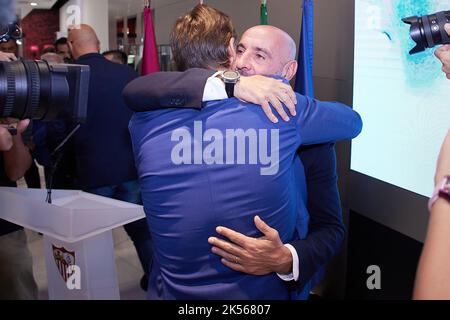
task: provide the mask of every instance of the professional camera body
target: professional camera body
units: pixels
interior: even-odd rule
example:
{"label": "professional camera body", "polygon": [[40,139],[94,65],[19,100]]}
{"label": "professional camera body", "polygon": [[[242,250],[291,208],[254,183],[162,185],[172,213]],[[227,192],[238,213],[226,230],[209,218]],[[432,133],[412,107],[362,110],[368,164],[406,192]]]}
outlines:
{"label": "professional camera body", "polygon": [[15,1],[11,0],[0,0],[0,42],[6,42],[10,40],[10,39],[17,40],[21,38],[22,33],[20,28],[16,22],[15,11]]}
{"label": "professional camera body", "polygon": [[404,22],[411,25],[410,32],[411,37],[417,44],[409,53],[412,55],[423,51],[427,48],[431,48],[437,45],[446,44],[450,44],[450,38],[444,29],[444,25],[450,22],[450,11],[441,11],[433,14],[420,17],[416,16],[408,17],[401,20]]}

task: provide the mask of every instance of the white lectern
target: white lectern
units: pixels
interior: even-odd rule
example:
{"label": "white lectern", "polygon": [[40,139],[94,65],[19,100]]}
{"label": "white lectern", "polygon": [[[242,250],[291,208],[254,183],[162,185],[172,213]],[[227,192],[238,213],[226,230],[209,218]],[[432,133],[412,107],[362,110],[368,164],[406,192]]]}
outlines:
{"label": "white lectern", "polygon": [[57,190],[52,191],[52,204],[45,203],[46,190],[39,189],[0,188],[0,218],[43,234],[45,246],[49,299],[120,299],[116,270],[112,234],[112,229],[145,217],[142,206],[103,197],[79,191]]}

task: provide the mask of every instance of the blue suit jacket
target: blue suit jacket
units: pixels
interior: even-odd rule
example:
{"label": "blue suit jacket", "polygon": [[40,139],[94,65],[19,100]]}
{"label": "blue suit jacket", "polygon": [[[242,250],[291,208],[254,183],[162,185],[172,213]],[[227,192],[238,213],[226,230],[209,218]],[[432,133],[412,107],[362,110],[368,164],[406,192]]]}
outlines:
{"label": "blue suit jacket", "polygon": [[[310,288],[320,281],[323,268],[339,250],[343,242],[345,234],[337,182],[336,165],[336,158],[334,144],[324,144],[320,145],[303,146],[298,150],[298,154],[304,166],[308,193],[301,196],[306,197],[307,208],[309,213],[309,221],[305,222],[307,234],[305,239],[296,239],[289,242],[297,251],[300,260],[299,281],[286,283],[294,296],[306,298]],[[136,79],[127,86],[124,91],[124,98],[128,106],[134,111],[138,112],[171,107],[200,109],[202,105],[202,99],[205,83],[214,71],[199,69],[191,69],[185,72],[160,72]]]}
{"label": "blue suit jacket", "polygon": [[[207,240],[217,225],[223,225],[250,236],[260,236],[253,223],[253,216],[257,214],[272,226],[277,229],[283,242],[306,238],[308,230],[308,214],[306,208],[306,187],[303,169],[296,153],[300,144],[312,144],[353,138],[361,131],[361,120],[359,115],[346,106],[334,103],[325,103],[298,96],[298,115],[289,122],[276,125],[269,122],[260,108],[242,103],[235,99],[210,103],[203,110],[185,109],[162,110],[135,114],[130,124],[134,152],[143,194],[144,204],[155,246],[155,254],[149,293],[150,298],[177,299],[286,299],[291,297],[291,292],[284,282],[275,274],[257,277],[232,271],[221,264],[219,257],[211,253]],[[266,176],[261,174],[261,165],[238,165],[220,164],[207,165],[203,162],[180,165],[174,162],[174,132],[181,129],[195,137],[187,139],[189,147],[195,150],[199,143],[195,127],[196,121],[205,129],[213,129],[227,137],[226,129],[269,130],[279,133],[279,157],[278,168],[273,175]],[[247,148],[245,159],[250,159]]]}
{"label": "blue suit jacket", "polygon": [[132,113],[126,106],[121,94],[126,85],[138,76],[132,68],[109,61],[99,54],[91,53],[80,57],[75,63],[90,66],[90,75],[87,120],[76,133],[73,138],[76,160],[77,188],[90,189],[106,186],[117,185],[137,178],[133,162],[133,157],[128,129],[128,125]]}

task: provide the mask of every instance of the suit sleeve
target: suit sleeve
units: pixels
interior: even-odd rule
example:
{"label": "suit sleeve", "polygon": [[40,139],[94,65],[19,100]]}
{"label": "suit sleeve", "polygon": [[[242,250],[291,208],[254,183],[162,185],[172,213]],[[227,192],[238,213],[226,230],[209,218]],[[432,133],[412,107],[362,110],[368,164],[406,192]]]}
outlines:
{"label": "suit sleeve", "polygon": [[327,144],[325,145],[302,147],[300,150],[300,156],[305,168],[308,194],[307,201],[307,207],[310,215],[309,230],[308,236],[302,240],[294,241],[290,243],[296,250],[299,258],[299,278],[295,285],[303,288],[319,270],[322,267],[329,262],[338,251],[342,245],[345,234],[345,228],[343,222],[339,191],[337,186],[336,159],[334,144]]}
{"label": "suit sleeve", "polygon": [[297,95],[298,102],[297,107],[296,125],[300,139],[302,145],[308,145],[335,142],[342,140],[349,140],[358,136],[362,129],[362,121],[360,115],[349,107],[343,104],[335,102],[323,102],[303,96]]}
{"label": "suit sleeve", "polygon": [[193,68],[183,72],[160,72],[137,78],[128,84],[123,91],[123,95],[125,102],[130,109],[136,112],[148,111],[163,108],[192,108],[201,109],[204,89],[207,79],[215,73],[211,70]]}

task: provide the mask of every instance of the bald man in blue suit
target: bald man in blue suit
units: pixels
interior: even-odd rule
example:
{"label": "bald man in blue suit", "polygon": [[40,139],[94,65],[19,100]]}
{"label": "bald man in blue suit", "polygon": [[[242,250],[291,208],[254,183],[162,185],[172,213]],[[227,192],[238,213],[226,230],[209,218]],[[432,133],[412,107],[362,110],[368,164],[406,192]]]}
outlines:
{"label": "bald man in blue suit", "polygon": [[[345,106],[333,103],[325,103],[298,96],[297,115],[289,122],[276,125],[268,121],[261,110],[233,99],[205,104],[201,112],[195,109],[163,110],[136,114],[130,124],[136,161],[143,190],[144,204],[149,220],[149,225],[155,240],[155,260],[149,294],[149,298],[178,299],[286,299],[293,297],[288,286],[274,273],[258,276],[244,274],[225,267],[217,255],[212,254],[206,241],[220,224],[252,237],[260,237],[261,233],[253,225],[253,216],[258,215],[278,230],[283,243],[306,237],[308,217],[305,205],[306,189],[302,166],[296,153],[301,144],[321,143],[352,138],[361,131],[361,121],[358,115]],[[255,160],[250,141],[244,152],[243,159],[253,158],[257,163],[242,162],[229,156],[224,147],[221,161],[218,155],[220,145],[227,145],[231,132],[236,133],[239,129],[258,140],[259,148],[273,149],[271,155],[277,154],[272,163],[260,155],[259,161]],[[201,21],[202,13],[194,10],[195,17]],[[215,154],[206,150],[213,145]],[[205,149],[198,148],[206,140]]]}

